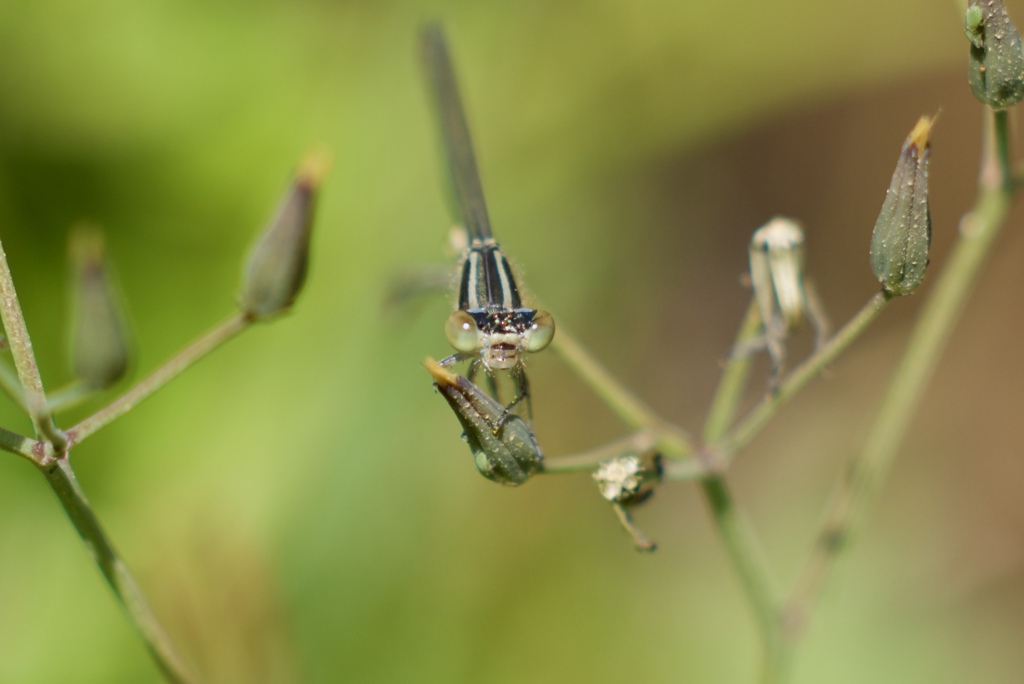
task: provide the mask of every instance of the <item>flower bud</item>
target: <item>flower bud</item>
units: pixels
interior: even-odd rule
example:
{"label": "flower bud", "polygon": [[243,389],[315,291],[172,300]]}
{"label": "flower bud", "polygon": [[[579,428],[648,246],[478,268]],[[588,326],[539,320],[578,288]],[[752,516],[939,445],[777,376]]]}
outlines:
{"label": "flower bud", "polygon": [[69,254],[72,273],[72,306],[71,361],[73,374],[89,389],[101,389],[111,386],[124,376],[130,363],[130,348],[118,296],[105,263],[103,236],[97,228],[79,227],[73,231],[69,243]]}
{"label": "flower bud", "polygon": [[971,42],[969,70],[969,82],[975,96],[982,102],[996,109],[1005,109],[1019,102],[1024,96],[1024,53],[1018,33],[1011,21],[1001,0],[970,0],[965,17],[965,33]]}
{"label": "flower bud", "polygon": [[513,486],[521,484],[543,468],[543,456],[528,422],[519,416],[507,411],[505,407],[466,378],[450,372],[430,358],[423,363],[435,380],[435,386],[450,405],[464,429],[464,436],[474,456],[476,466],[483,476],[501,484]]}
{"label": "flower bud", "polygon": [[778,331],[783,334],[800,324],[806,307],[803,280],[803,252],[804,234],[800,225],[794,220],[782,217],[776,217],[753,233],[749,249],[751,280],[759,311],[767,332]]}
{"label": "flower bud", "polygon": [[922,116],[905,142],[872,236],[870,255],[873,272],[882,284],[884,290],[891,295],[900,296],[912,293],[922,283],[927,265],[931,238],[931,221],[928,198],[928,166],[930,155],[929,135],[934,120]]}
{"label": "flower bud", "polygon": [[326,157],[314,153],[306,159],[293,184],[281,202],[276,214],[252,248],[244,274],[240,305],[248,316],[258,320],[269,318],[285,311],[292,305],[302,288],[306,275],[310,240],[316,195],[327,168]]}

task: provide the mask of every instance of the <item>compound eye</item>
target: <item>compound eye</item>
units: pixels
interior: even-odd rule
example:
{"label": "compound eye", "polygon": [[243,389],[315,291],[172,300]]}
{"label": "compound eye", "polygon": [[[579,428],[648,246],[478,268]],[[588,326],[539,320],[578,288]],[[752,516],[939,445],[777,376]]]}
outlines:
{"label": "compound eye", "polygon": [[480,333],[472,316],[463,310],[455,310],[448,318],[445,325],[445,334],[452,347],[459,352],[466,353],[477,351],[480,347]]}
{"label": "compound eye", "polygon": [[529,352],[537,352],[542,350],[548,346],[552,340],[555,332],[555,322],[551,314],[543,310],[537,310],[533,318],[531,326],[525,333],[524,349]]}

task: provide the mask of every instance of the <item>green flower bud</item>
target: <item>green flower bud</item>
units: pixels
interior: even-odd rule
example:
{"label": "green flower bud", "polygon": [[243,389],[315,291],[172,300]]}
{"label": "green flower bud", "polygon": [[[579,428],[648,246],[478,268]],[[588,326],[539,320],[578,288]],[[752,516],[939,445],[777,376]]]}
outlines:
{"label": "green flower bud", "polygon": [[505,407],[466,378],[450,372],[430,358],[423,363],[435,380],[435,386],[450,405],[464,429],[464,436],[474,455],[476,467],[484,477],[501,484],[513,486],[521,484],[543,468],[543,456],[528,422],[519,416],[507,411]]}
{"label": "green flower bud", "polygon": [[1024,96],[1024,53],[1018,33],[1011,21],[1001,0],[971,0],[965,16],[965,33],[971,42],[969,70],[969,82],[975,96],[982,102],[996,109],[1004,109],[1018,103]]}
{"label": "green flower bud", "polygon": [[928,198],[928,166],[930,155],[929,135],[934,119],[922,117],[906,140],[873,233],[870,254],[873,271],[887,293],[897,296],[910,294],[922,283],[927,265],[931,238],[931,221]]}
{"label": "green flower bud", "polygon": [[111,386],[124,376],[129,366],[131,353],[119,299],[105,263],[103,235],[98,229],[90,227],[78,227],[72,233],[69,243],[69,254],[72,273],[72,293],[71,362],[74,375],[89,389],[101,389]]}
{"label": "green flower bud", "polygon": [[276,214],[252,248],[244,274],[240,305],[247,315],[258,320],[267,319],[285,311],[292,305],[303,286],[306,274],[316,195],[327,167],[324,155],[311,155],[302,166],[293,184],[283,199]]}

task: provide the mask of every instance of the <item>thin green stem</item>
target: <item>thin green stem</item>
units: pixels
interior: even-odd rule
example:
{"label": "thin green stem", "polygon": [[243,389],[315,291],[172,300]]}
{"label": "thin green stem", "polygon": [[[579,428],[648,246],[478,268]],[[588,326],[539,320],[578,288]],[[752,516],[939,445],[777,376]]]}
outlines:
{"label": "thin green stem", "polygon": [[841,354],[870,324],[893,297],[885,292],[879,292],[872,297],[865,306],[824,345],[796,368],[782,381],[776,391],[768,395],[731,430],[724,435],[719,442],[707,445],[714,455],[714,462],[721,468],[726,468],[740,451],[748,445],[786,403]]}
{"label": "thin green stem", "polygon": [[996,112],[993,118],[995,138],[985,161],[999,169],[999,177],[983,172],[981,193],[974,209],[961,222],[959,239],[913,330],[904,355],[892,378],[873,425],[862,449],[853,460],[831,499],[811,552],[790,595],[786,609],[790,641],[795,641],[802,635],[829,576],[861,524],[870,505],[877,495],[906,434],[907,428],[921,401],[984,263],[993,246],[1008,213],[1013,197],[1013,185],[1005,181],[1010,173],[1008,128],[1005,112]]}
{"label": "thin green stem", "polygon": [[682,429],[668,424],[614,377],[571,335],[560,326],[551,346],[575,373],[628,425],[637,430],[648,430],[659,434],[658,445],[668,455],[678,458],[689,456],[693,451],[692,441]]}
{"label": "thin green stem", "polygon": [[9,367],[6,363],[0,362],[0,390],[7,394],[22,410],[28,413],[28,409],[24,397],[24,393],[15,370]]}
{"label": "thin green stem", "polygon": [[708,467],[695,456],[691,456],[687,458],[667,460],[663,463],[664,479],[669,480],[698,480],[706,476],[709,471]]}
{"label": "thin green stem", "polygon": [[991,126],[994,138],[994,148],[991,156],[995,158],[999,173],[998,181],[991,187],[1007,194],[1012,194],[1015,182],[1009,136],[1009,123],[1007,110],[1000,110],[993,113]]}
{"label": "thin green stem", "polygon": [[68,430],[69,445],[78,444],[117,418],[129,411],[209,353],[234,337],[247,328],[254,321],[244,314],[239,313],[226,320],[192,343],[143,380],[107,406]]}
{"label": "thin green stem", "polygon": [[[670,462],[665,465],[677,477],[695,477],[703,475],[700,484],[717,529],[741,580],[755,614],[763,639],[766,662],[777,662],[779,653],[778,598],[768,566],[755,535],[746,517],[735,503],[723,476],[708,473],[700,463],[691,458],[684,461]],[[690,456],[693,452],[692,442],[686,435],[667,425],[658,416],[618,382],[569,335],[560,329],[554,347],[568,364],[630,425],[640,431],[638,435],[652,435],[660,448],[676,448],[678,456]],[[749,360],[733,359],[727,372],[725,395],[716,401],[713,420],[728,422],[742,388],[743,367]],[[608,447],[567,458],[560,464],[570,468],[584,463],[591,466],[595,455],[607,456]],[[608,446],[619,454],[619,448],[632,445],[628,439]],[[752,325],[750,312],[740,332],[744,335]],[[765,670],[781,674],[781,668],[773,665]]]}
{"label": "thin green stem", "polygon": [[594,359],[586,349],[571,335],[560,326],[550,347],[593,389],[595,393],[629,425],[635,429],[649,428],[660,424],[661,420],[654,412],[628,389],[609,374],[601,363]]}
{"label": "thin green stem", "polygon": [[45,463],[48,444],[8,430],[0,428],[0,449],[18,455],[22,456],[38,465]]}
{"label": "thin green stem", "polygon": [[[748,600],[754,611],[762,638],[764,683],[778,684],[785,681],[787,670],[779,619],[780,598],[767,563],[755,533],[746,516],[734,501],[723,474],[709,474],[705,472],[700,483],[717,528],[743,584]],[[748,380],[753,354],[733,354],[725,366],[704,426],[703,437],[706,444],[712,444],[721,439],[733,421]],[[757,336],[762,326],[756,301],[752,301],[737,334],[733,350],[738,348],[745,342]]]}
{"label": "thin green stem", "polygon": [[0,314],[8,339],[21,387],[23,388],[23,398],[38,435],[46,438],[58,452],[63,452],[67,447],[67,438],[54,424],[48,408],[41,378],[32,348],[31,341],[16,292],[13,280],[2,244],[0,244]]}
{"label": "thin green stem", "polygon": [[771,573],[762,550],[745,515],[736,505],[724,477],[720,475],[709,475],[700,481],[702,491],[711,511],[713,519],[740,579],[755,616],[761,636],[765,664],[764,671],[772,673],[771,682],[784,682],[779,647],[781,642],[778,617],[780,603],[779,594],[771,578]]}
{"label": "thin green stem", "polygon": [[752,300],[740,328],[728,360],[721,377],[704,426],[703,439],[705,444],[715,443],[721,438],[733,421],[748,380],[753,358],[752,354],[736,354],[735,350],[745,342],[757,336],[762,324],[756,300]]}
{"label": "thin green stem", "polygon": [[66,455],[40,469],[128,617],[144,642],[152,657],[167,679],[172,682],[193,682],[195,679],[167,636],[162,626],[149,606],[141,589],[103,530],[75,477]]}
{"label": "thin green stem", "polygon": [[89,387],[85,383],[76,380],[49,393],[48,400],[50,411],[54,414],[70,409],[88,399],[95,394],[95,390]]}
{"label": "thin green stem", "polygon": [[627,436],[591,450],[564,456],[545,458],[542,472],[553,474],[573,473],[592,470],[602,462],[633,451],[643,451],[654,446],[657,440],[648,431],[638,431]]}
{"label": "thin green stem", "polygon": [[[644,431],[638,431],[627,436],[596,448],[574,454],[545,458],[543,472],[550,474],[565,474],[583,472],[593,470],[602,462],[629,452],[640,452],[659,447],[659,433]],[[702,478],[708,471],[704,464],[692,455],[685,458],[675,458],[665,461],[663,465],[665,480],[694,480]]]}

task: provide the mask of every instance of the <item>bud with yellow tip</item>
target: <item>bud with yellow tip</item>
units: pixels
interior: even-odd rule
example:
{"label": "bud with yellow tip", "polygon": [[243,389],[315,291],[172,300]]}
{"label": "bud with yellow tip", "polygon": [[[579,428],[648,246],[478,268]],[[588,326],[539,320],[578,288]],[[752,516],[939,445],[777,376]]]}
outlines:
{"label": "bud with yellow tip", "polygon": [[873,233],[870,254],[873,271],[887,293],[894,296],[911,294],[922,283],[927,265],[931,238],[931,222],[928,194],[928,167],[930,155],[929,135],[935,119],[922,116],[906,140]]}
{"label": "bud with yellow tip", "polygon": [[283,199],[275,216],[252,248],[244,274],[240,304],[247,315],[256,320],[267,319],[285,311],[293,304],[304,284],[307,269],[310,239],[317,192],[328,167],[326,156],[320,152],[307,157],[288,192]]}

